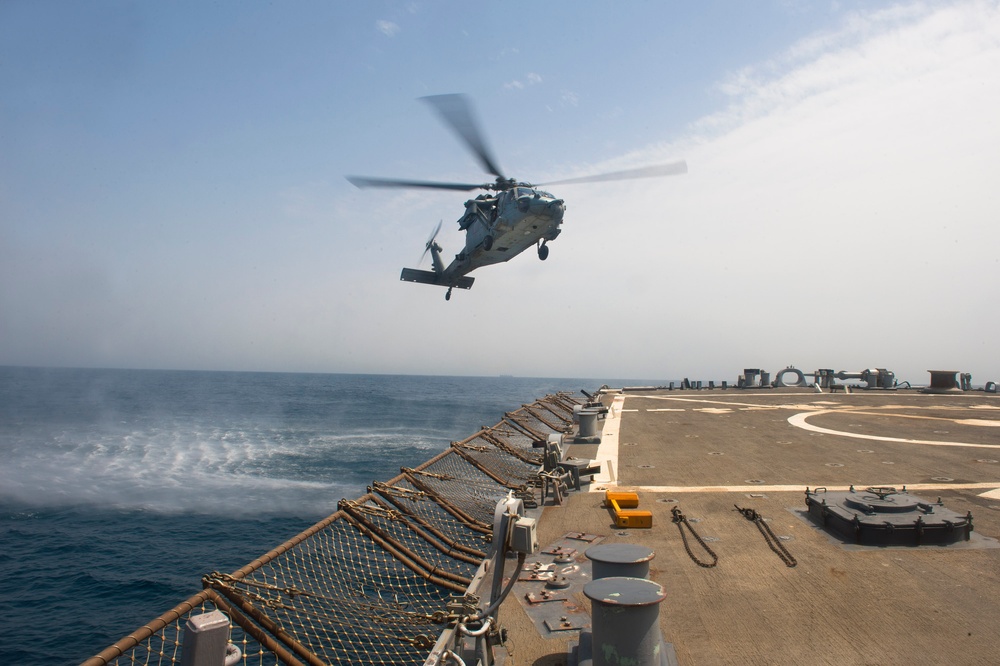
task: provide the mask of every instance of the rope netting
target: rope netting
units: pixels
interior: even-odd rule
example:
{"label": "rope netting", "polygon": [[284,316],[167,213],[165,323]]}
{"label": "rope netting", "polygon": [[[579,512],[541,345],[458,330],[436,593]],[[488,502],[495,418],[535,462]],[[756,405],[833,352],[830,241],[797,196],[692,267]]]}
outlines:
{"label": "rope netting", "polygon": [[496,426],[484,429],[415,468],[403,468],[400,475],[386,482],[374,482],[367,494],[355,500],[342,500],[336,513],[233,574],[214,572],[203,577],[204,590],[84,663],[88,666],[137,664],[160,665],[179,663],[184,625],[191,616],[218,609],[230,618],[232,643],[242,651],[241,664],[421,664],[450,620],[449,608],[467,592],[491,542],[495,507],[510,492],[534,494],[543,458],[538,449],[550,434],[571,429],[576,396],[565,393],[546,397],[507,414]]}

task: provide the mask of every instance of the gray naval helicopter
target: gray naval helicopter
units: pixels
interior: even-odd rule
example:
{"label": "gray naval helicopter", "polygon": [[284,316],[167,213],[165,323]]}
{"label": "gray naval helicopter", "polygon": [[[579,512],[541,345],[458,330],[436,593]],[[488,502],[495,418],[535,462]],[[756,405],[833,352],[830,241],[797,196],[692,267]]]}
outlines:
{"label": "gray naval helicopter", "polygon": [[688,170],[684,161],[542,183],[535,185],[504,176],[487,146],[467,98],[457,93],[420,98],[430,105],[473,154],[486,172],[496,177],[495,181],[478,184],[346,176],[358,188],[425,188],[463,191],[484,190],[488,192],[465,202],[465,212],[458,222],[459,228],[465,232],[465,247],[446,268],[441,256],[442,249],[435,240],[441,226],[440,222],[426,243],[422,259],[429,252],[432,258],[432,271],[403,268],[400,280],[447,287],[446,300],[450,300],[453,288],[470,289],[476,279],[467,275],[480,267],[508,261],[535,244],[539,259],[545,260],[550,252],[547,244],[559,235],[565,209],[564,200],[538,188],[549,185],[577,184],[684,174]]}

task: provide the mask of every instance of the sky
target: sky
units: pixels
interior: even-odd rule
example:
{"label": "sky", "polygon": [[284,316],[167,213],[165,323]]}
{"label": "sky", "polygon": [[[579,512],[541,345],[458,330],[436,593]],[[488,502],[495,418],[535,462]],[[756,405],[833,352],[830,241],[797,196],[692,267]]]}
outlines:
{"label": "sky", "polygon": [[[239,2],[75,2],[2,0],[0,9],[0,365],[456,375],[734,380],[744,368],[888,368],[901,380],[926,384],[930,368],[972,372],[974,384],[1000,380],[1000,186],[1000,5],[996,2],[714,1],[693,3]],[[562,232],[544,263],[532,252],[474,273],[475,286],[446,302],[442,288],[399,282],[400,268],[415,267],[435,225],[447,259],[462,247],[458,225],[468,193],[421,190],[357,190],[345,174],[483,183],[492,179],[418,97],[459,91],[471,97],[490,146],[506,175],[535,183],[686,159],[684,176],[549,188],[567,203]]]}

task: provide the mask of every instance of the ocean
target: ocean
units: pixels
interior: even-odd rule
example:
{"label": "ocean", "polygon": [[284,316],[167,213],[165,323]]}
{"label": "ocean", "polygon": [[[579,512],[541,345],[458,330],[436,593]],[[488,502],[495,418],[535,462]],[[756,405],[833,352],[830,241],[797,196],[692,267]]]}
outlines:
{"label": "ocean", "polygon": [[200,590],[201,576],[212,571],[232,572],[335,511],[339,499],[360,497],[371,482],[392,479],[402,466],[415,467],[449,445],[499,421],[504,413],[552,392],[596,389],[601,385],[658,383],[640,380],[453,377],[72,369],[0,367],[0,609],[0,664],[77,664]]}

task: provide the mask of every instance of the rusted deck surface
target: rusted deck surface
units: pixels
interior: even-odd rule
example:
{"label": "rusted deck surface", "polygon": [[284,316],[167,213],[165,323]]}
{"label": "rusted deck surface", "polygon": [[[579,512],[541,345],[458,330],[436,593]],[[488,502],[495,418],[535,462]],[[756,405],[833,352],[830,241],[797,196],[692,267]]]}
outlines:
{"label": "rusted deck surface", "polygon": [[[1000,397],[988,394],[926,395],[911,391],[820,394],[807,389],[749,390],[651,392],[606,397],[612,408],[601,445],[573,446],[571,455],[612,458],[616,482],[595,483],[591,492],[572,493],[564,506],[545,507],[538,538],[543,547],[571,531],[605,535],[605,542],[637,542],[655,550],[650,577],[665,586],[668,597],[661,607],[661,627],[665,640],[672,643],[680,664],[994,664],[1000,654],[1000,461]],[[974,540],[956,547],[860,548],[830,537],[803,516],[805,488],[846,489],[850,486],[899,486],[960,513],[973,512]],[[576,634],[543,639],[516,599],[506,601],[500,620],[510,628],[517,664],[564,664]],[[652,530],[618,530],[601,501],[604,487],[638,490],[641,507],[654,513]],[[677,506],[719,557],[715,568],[699,567],[687,553],[670,510]],[[756,508],[798,564],[791,568],[770,549],[758,528],[733,507]],[[690,538],[693,553],[705,562],[711,558]],[[578,594],[578,604],[589,609],[589,601]]]}

